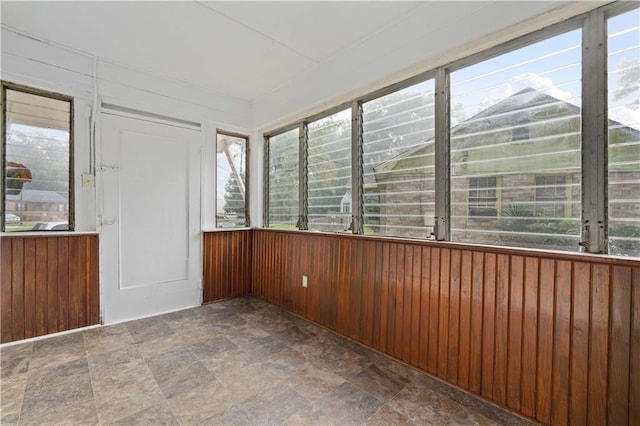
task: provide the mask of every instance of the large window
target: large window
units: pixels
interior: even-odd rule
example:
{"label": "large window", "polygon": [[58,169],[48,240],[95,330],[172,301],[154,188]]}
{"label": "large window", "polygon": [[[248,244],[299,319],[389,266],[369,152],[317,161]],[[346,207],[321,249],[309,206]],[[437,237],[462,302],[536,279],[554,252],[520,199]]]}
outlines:
{"label": "large window", "polygon": [[[343,104],[352,106],[337,114],[338,107],[291,124],[292,131],[269,137],[269,226],[331,231],[343,231],[351,224],[354,233],[446,240],[461,242],[596,253],[640,257],[640,9],[632,2],[615,2],[487,50],[454,61]],[[607,46],[608,59],[604,57],[602,47]]]}
{"label": "large window", "polygon": [[429,237],[433,231],[435,213],[434,162],[434,83],[432,79],[424,82],[364,103],[362,109],[363,137],[363,196],[365,233],[411,237]]}
{"label": "large window", "polygon": [[216,227],[223,228],[248,226],[247,213],[247,181],[246,177],[247,169],[247,137],[218,132],[217,137],[217,200]]}
{"label": "large window", "polygon": [[308,228],[312,230],[340,232],[349,229],[351,221],[351,110],[345,110],[308,124],[308,178]]}
{"label": "large window", "polygon": [[296,229],[299,213],[299,132],[297,128],[268,138],[268,178],[267,221],[269,227],[283,229]]}
{"label": "large window", "polygon": [[640,45],[640,10],[636,10],[608,19],[608,97],[609,113],[608,188],[609,246],[609,253],[619,255],[628,255],[640,257]]}
{"label": "large window", "polygon": [[[577,250],[580,234],[581,124],[581,31],[575,30],[520,48],[451,73],[451,117],[450,140],[451,170],[451,239],[459,241],[568,250]],[[571,195],[569,208],[557,208],[557,191],[566,191],[568,186]],[[539,176],[559,172],[567,174],[570,182],[558,186],[558,180]],[[500,206],[496,201],[500,193]]]}
{"label": "large window", "polygon": [[67,97],[3,83],[2,87],[4,139],[3,144],[3,207],[4,215],[2,219],[3,231],[8,232],[38,230],[36,231],[73,230],[71,186],[72,174],[71,140],[72,128],[72,99]]}

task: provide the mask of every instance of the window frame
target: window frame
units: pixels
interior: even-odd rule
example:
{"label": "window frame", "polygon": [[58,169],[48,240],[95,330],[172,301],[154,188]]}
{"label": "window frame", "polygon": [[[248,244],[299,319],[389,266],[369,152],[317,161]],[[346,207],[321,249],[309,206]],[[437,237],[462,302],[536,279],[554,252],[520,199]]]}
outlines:
{"label": "window frame", "polygon": [[[244,205],[244,227],[250,227],[251,223],[249,211],[250,181],[250,136],[239,133],[220,129],[216,129],[216,155],[217,157],[218,141],[218,136],[222,135],[234,138],[245,139],[245,179],[244,186],[245,184]],[[217,160],[216,162],[216,186],[215,190],[216,202],[215,227],[220,229],[232,229],[234,228],[218,228],[217,206],[218,193],[217,180],[218,173],[217,166]]]}
{"label": "window frame", "polygon": [[[75,134],[74,130],[75,112],[74,97],[59,93],[36,88],[3,80],[0,80],[1,99],[2,111],[1,128],[1,137],[0,150],[2,182],[5,183],[6,169],[7,116],[6,112],[7,98],[7,91],[10,90],[57,100],[69,103],[69,161],[68,166],[69,170],[68,183],[69,192],[68,197],[67,227],[66,232],[74,232],[75,230],[75,159]],[[6,199],[5,186],[3,183],[1,192],[2,196],[0,202],[0,229],[3,233],[7,232],[5,220],[6,206]],[[12,231],[11,234],[18,234],[22,232],[31,232],[30,231]],[[52,230],[39,230],[35,232],[49,232]]]}
{"label": "window frame", "polygon": [[[352,113],[352,200],[353,216],[352,233],[364,234],[363,228],[364,218],[362,168],[362,104],[369,101],[426,81],[431,78],[435,79],[436,94],[435,107],[435,202],[434,235],[437,240],[450,241],[451,214],[450,121],[450,74],[455,71],[568,32],[578,30],[582,31],[581,88],[582,107],[581,112],[581,229],[580,244],[582,252],[606,254],[608,250],[607,159],[608,140],[606,127],[603,123],[608,120],[608,109],[606,96],[608,72],[607,67],[607,19],[640,8],[636,2],[614,2],[593,9],[497,44],[493,46],[439,65],[403,80],[359,96],[349,101],[289,124],[271,132],[265,132],[265,137],[278,134],[297,126],[304,130],[306,123],[340,110],[351,103]],[[572,197],[572,178],[567,178],[565,213],[572,208],[570,204]],[[305,211],[301,197],[300,222],[305,223]],[[267,198],[269,185],[264,185]],[[303,179],[303,164],[300,172]],[[498,205],[497,216],[501,213]]]}

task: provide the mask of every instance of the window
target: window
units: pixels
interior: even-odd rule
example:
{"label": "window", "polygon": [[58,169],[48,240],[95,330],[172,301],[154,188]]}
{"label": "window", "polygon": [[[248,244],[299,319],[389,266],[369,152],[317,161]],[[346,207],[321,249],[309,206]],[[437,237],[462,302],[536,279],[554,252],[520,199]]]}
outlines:
{"label": "window", "polygon": [[[577,251],[580,236],[581,118],[581,30],[573,30],[483,61],[451,73],[451,116],[450,139],[451,183],[451,239],[457,241],[516,246],[548,248]],[[570,176],[571,190],[554,179],[541,175],[555,175],[558,171]],[[562,191],[572,191],[570,199],[564,195],[558,205]]]}
{"label": "window", "polygon": [[609,253],[617,255],[623,255],[640,257],[640,44],[640,10],[637,9],[608,19],[608,103],[609,107],[608,122],[608,185]]}
{"label": "window", "polygon": [[430,80],[364,103],[362,108],[363,136],[363,175],[364,189],[363,193],[365,233],[411,237],[429,237],[433,230],[433,220],[435,216],[434,121],[434,80]]}
{"label": "window", "polygon": [[37,230],[73,230],[72,189],[72,126],[73,106],[71,98],[56,94],[48,93],[7,83],[2,83],[4,136],[3,147],[4,190],[2,227],[5,232]]}
{"label": "window", "polygon": [[535,212],[537,216],[558,217],[565,217],[565,207],[567,200],[567,196],[566,177],[562,175],[550,175],[546,176],[535,176]]}
{"label": "window", "polygon": [[307,178],[308,186],[308,228],[312,230],[337,232],[349,230],[351,221],[350,208],[348,213],[342,212],[341,208],[350,196],[351,192],[351,110],[345,110],[308,124],[308,174]]}
{"label": "window", "polygon": [[[277,157],[269,158],[269,226],[294,228],[299,219],[301,229],[342,230],[351,216],[354,232],[375,235],[424,238],[434,235],[439,239],[463,242],[621,255],[640,257],[640,9],[632,2],[614,2],[469,57],[465,57],[351,101],[352,124],[348,122],[349,111],[321,113],[296,123],[297,129],[270,137],[281,144],[270,148]],[[608,47],[608,61],[603,63],[600,46]],[[286,150],[290,168],[279,166]],[[604,140],[605,119],[608,127],[606,154]],[[304,148],[298,165],[298,145]]]}
{"label": "window", "polygon": [[268,174],[267,221],[269,228],[290,229],[296,229],[299,212],[299,132],[297,128],[287,132],[268,138]]}
{"label": "window", "polygon": [[469,210],[468,215],[471,217],[491,217],[495,218],[497,215],[497,177],[474,177],[469,179],[469,197],[468,202]]}
{"label": "window", "polygon": [[247,146],[248,138],[244,136],[237,136],[220,132],[217,135],[217,200],[216,227],[220,228],[241,227],[248,226],[247,213]]}

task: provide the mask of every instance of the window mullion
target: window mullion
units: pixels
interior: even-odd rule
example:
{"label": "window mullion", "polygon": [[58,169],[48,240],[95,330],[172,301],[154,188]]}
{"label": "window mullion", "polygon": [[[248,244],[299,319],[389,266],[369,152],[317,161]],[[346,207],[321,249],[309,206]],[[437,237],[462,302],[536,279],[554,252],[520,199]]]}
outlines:
{"label": "window mullion", "polygon": [[605,14],[598,10],[590,13],[586,18],[583,29],[582,106],[582,183],[582,246],[585,251],[591,253],[607,253],[607,157],[608,153],[607,108],[607,82],[606,78],[607,64],[607,40]]}
{"label": "window mullion", "polygon": [[263,205],[263,226],[267,228],[269,227],[269,206],[270,190],[269,186],[270,178],[270,138],[265,136],[264,141],[264,158],[263,162],[264,166],[263,175],[264,188]]}
{"label": "window mullion", "polygon": [[435,227],[434,232],[436,240],[450,240],[450,235],[450,133],[449,126],[450,122],[449,111],[449,72],[444,68],[437,68],[435,76],[435,217]]}
{"label": "window mullion", "polygon": [[351,229],[353,234],[363,234],[363,214],[364,209],[363,194],[364,190],[363,185],[363,146],[362,105],[359,101],[352,102],[352,122],[351,131],[352,153],[352,201],[351,205],[352,211],[352,218]]}
{"label": "window mullion", "polygon": [[299,209],[298,230],[308,230],[308,122],[301,122],[299,126],[299,190]]}

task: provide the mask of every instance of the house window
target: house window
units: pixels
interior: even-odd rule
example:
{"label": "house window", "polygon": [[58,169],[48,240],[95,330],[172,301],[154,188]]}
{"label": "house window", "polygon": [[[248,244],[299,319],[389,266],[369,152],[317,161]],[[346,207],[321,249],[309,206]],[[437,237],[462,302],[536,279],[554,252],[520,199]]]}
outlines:
{"label": "house window", "polygon": [[567,180],[565,175],[548,175],[544,176],[535,176],[535,211],[537,216],[548,217],[554,217],[559,218],[565,216],[565,210],[567,199]]}
{"label": "house window", "polygon": [[308,189],[307,225],[309,229],[321,231],[338,232],[348,230],[352,217],[341,213],[341,203],[346,194],[351,194],[351,110],[348,109],[309,123],[308,128],[308,151],[307,155],[308,169],[307,181]]}
{"label": "house window", "polygon": [[608,148],[608,184],[609,254],[640,257],[640,87],[639,83],[640,73],[640,26],[640,8],[608,19],[608,105],[609,109]]}
{"label": "house window", "polygon": [[268,187],[266,210],[266,220],[269,227],[283,229],[296,229],[299,215],[299,132],[297,128],[268,138],[268,175],[267,179]]}
{"label": "house window", "polygon": [[362,107],[363,147],[363,191],[365,232],[374,234],[409,237],[429,237],[434,228],[425,225],[424,216],[433,218],[435,213],[434,136],[434,80],[431,79],[363,103]]}
{"label": "house window", "polygon": [[4,188],[2,230],[6,232],[37,230],[73,230],[72,187],[72,132],[73,100],[69,97],[2,82],[4,139],[2,144],[3,160],[3,182]]}
{"label": "house window", "polygon": [[469,209],[468,213],[469,217],[497,217],[497,177],[473,177],[469,179],[468,189],[469,187],[469,198],[468,203]]}
{"label": "house window", "polygon": [[218,131],[217,138],[217,195],[216,227],[223,228],[248,226],[247,203],[247,155],[248,137]]}
{"label": "house window", "polygon": [[[580,183],[581,172],[582,38],[580,29],[575,29],[455,70],[450,75],[451,120],[450,125],[451,203],[451,241],[578,251],[580,238],[580,190],[567,202],[566,182],[561,186],[562,177],[556,178],[559,172],[574,176]],[[476,220],[483,217],[497,220]]]}

